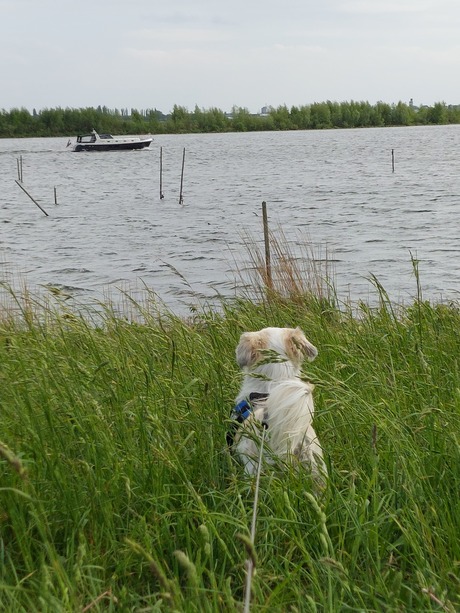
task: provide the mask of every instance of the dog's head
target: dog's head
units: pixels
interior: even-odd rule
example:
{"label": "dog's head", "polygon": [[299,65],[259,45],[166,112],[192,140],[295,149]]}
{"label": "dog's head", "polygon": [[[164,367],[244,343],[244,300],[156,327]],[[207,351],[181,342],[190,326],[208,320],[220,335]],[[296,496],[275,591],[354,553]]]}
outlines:
{"label": "dog's head", "polygon": [[318,353],[316,347],[310,343],[303,332],[300,328],[279,328],[269,327],[256,332],[246,332],[241,335],[239,343],[236,350],[236,358],[238,365],[242,368],[250,369],[257,365],[258,362],[267,357],[267,352],[272,351],[279,355],[280,357],[290,361],[297,369],[305,359],[313,361]]}

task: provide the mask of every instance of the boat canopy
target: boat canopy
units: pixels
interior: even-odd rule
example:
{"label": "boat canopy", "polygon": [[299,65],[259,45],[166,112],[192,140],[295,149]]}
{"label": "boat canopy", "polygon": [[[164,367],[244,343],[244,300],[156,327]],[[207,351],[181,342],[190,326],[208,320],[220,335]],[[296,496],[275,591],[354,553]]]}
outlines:
{"label": "boat canopy", "polygon": [[113,139],[113,136],[110,134],[100,134],[100,135],[94,130],[90,133],[92,134],[79,135],[77,138],[77,142],[82,143],[94,143],[99,140],[104,139],[104,140]]}

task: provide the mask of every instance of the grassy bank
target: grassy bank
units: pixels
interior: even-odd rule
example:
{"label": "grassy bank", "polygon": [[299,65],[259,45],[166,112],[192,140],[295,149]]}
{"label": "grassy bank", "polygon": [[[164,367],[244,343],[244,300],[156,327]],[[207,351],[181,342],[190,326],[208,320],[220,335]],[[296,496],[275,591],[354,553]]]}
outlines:
{"label": "grassy bank", "polygon": [[248,535],[253,501],[251,484],[225,450],[226,420],[241,379],[233,355],[240,333],[266,326],[301,326],[321,352],[305,373],[316,385],[316,427],[329,465],[330,481],[321,498],[311,497],[308,477],[291,472],[265,474],[262,478],[256,540],[257,568],[254,585],[252,611],[455,611],[460,609],[460,312],[455,306],[431,305],[420,300],[398,309],[381,293],[380,307],[361,306],[357,312],[337,307],[331,298],[297,291],[287,299],[274,290],[269,297],[223,304],[221,312],[205,311],[190,321],[151,308],[142,310],[142,325],[117,317],[107,308],[98,324],[63,308],[24,302],[22,315],[0,317],[0,610],[5,611],[239,611],[243,600],[245,545],[239,535]]}

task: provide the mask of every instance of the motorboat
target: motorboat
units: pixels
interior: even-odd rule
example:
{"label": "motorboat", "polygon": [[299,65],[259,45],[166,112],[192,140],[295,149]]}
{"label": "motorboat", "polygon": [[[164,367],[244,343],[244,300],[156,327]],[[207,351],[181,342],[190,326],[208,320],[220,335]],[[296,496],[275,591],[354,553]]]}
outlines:
{"label": "motorboat", "polygon": [[[143,149],[149,146],[153,139],[152,137],[143,138],[132,136],[113,136],[110,134],[98,134],[94,129],[90,134],[78,135],[75,143],[71,150],[76,152],[85,151],[108,151],[131,150],[136,150]],[[72,145],[71,141],[69,141],[67,146]]]}

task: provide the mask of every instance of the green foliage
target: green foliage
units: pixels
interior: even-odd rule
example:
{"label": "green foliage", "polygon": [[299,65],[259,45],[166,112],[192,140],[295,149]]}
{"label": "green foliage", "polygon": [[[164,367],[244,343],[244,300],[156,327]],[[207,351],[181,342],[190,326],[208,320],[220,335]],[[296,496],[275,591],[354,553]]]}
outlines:
{"label": "green foliage", "polygon": [[331,128],[332,126],[330,109],[328,103],[314,103],[310,108],[310,117],[311,125],[312,129],[322,129]]}
{"label": "green foliage", "polygon": [[192,113],[184,106],[174,105],[172,112],[166,115],[156,109],[138,110],[110,110],[106,107],[75,109],[45,109],[31,113],[25,108],[0,111],[0,137],[26,137],[67,136],[96,130],[115,134],[176,133],[206,133],[211,132],[316,129],[373,127],[460,123],[460,106],[448,106],[440,101],[431,107],[425,106],[417,109],[400,101],[395,106],[380,102],[373,106],[366,102],[334,102],[329,101],[298,107],[293,105],[290,109],[285,105],[270,109],[267,115],[251,114],[248,109],[235,106],[228,114],[216,108],[202,109],[196,106]]}
{"label": "green foliage", "polygon": [[374,308],[361,304],[357,313],[308,293],[292,302],[272,292],[262,301],[243,300],[223,303],[219,313],[206,310],[187,321],[163,311],[138,305],[138,318],[120,319],[108,307],[95,323],[65,307],[29,301],[18,316],[0,319],[0,608],[4,611],[239,611],[243,597],[245,548],[252,510],[252,484],[225,449],[226,420],[241,379],[233,356],[240,333],[265,326],[300,325],[321,352],[306,374],[316,385],[316,427],[328,461],[330,480],[322,495],[313,497],[309,477],[292,470],[263,474],[255,546],[258,560],[253,593],[253,611],[457,611],[460,606],[460,498],[460,312],[456,306],[434,305],[418,300],[405,309],[392,304],[376,280],[381,305]]}

